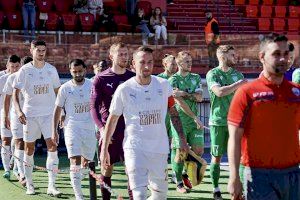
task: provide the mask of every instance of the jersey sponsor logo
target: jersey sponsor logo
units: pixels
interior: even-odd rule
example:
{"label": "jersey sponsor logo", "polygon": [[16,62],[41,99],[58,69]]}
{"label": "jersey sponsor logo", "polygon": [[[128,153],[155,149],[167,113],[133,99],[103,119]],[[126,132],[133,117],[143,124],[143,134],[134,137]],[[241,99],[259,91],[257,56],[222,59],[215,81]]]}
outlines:
{"label": "jersey sponsor logo", "polygon": [[113,83],[110,84],[108,83],[105,85],[108,86],[112,88],[113,88]]}
{"label": "jersey sponsor logo", "polygon": [[49,84],[41,84],[39,85],[34,85],[34,89],[33,87],[34,91],[34,94],[38,95],[39,94],[45,94],[49,93]]}
{"label": "jersey sponsor logo", "polygon": [[163,94],[163,90],[162,89],[158,89],[158,91],[157,91],[159,96],[162,96]]}
{"label": "jersey sponsor logo", "polygon": [[139,112],[140,121],[140,125],[146,125],[161,124],[162,120],[161,119],[161,110],[153,110],[149,111],[143,111]]}
{"label": "jersey sponsor logo", "polygon": [[89,102],[84,102],[86,103],[74,103],[74,112],[77,113],[85,113],[90,111],[90,106]]}
{"label": "jersey sponsor logo", "polygon": [[293,87],[292,90],[293,94],[298,97],[299,95],[300,97],[300,90],[297,88]]}
{"label": "jersey sponsor logo", "polygon": [[253,97],[255,98],[270,97],[274,97],[274,93],[271,91],[267,91],[269,92],[259,92],[253,93]]}

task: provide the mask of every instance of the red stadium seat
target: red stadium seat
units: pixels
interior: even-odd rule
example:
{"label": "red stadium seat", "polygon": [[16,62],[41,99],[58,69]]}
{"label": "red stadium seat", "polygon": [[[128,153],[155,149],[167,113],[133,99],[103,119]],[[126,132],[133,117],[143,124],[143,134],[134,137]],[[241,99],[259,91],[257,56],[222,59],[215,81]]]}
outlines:
{"label": "red stadium seat", "polygon": [[258,7],[254,5],[250,5],[246,6],[246,16],[249,17],[257,17],[258,13]]}
{"label": "red stadium seat", "polygon": [[236,5],[244,5],[245,4],[245,0],[236,0],[234,1]]}
{"label": "red stadium seat", "polygon": [[276,3],[276,5],[284,5],[284,6],[288,5],[289,0],[277,0]]}
{"label": "red stadium seat", "polygon": [[290,17],[294,17],[298,18],[300,14],[300,7],[298,6],[289,6],[289,15]]}
{"label": "red stadium seat", "polygon": [[249,4],[252,5],[259,5],[259,0],[249,0]]}
{"label": "red stadium seat", "polygon": [[270,19],[266,18],[259,18],[258,21],[258,27],[260,31],[269,31],[270,29]]}
{"label": "red stadium seat", "polygon": [[283,31],[285,30],[285,26],[286,24],[284,19],[280,18],[274,18],[273,21],[273,30],[276,31]]}
{"label": "red stadium seat", "polygon": [[126,0],[117,0],[118,4],[123,12],[126,12]]}
{"label": "red stadium seat", "polygon": [[10,11],[12,12],[7,12],[6,15],[8,22],[9,29],[21,30],[22,28],[22,16],[20,12],[14,11]]}
{"label": "red stadium seat", "polygon": [[58,26],[59,18],[58,14],[54,12],[47,13],[48,15],[48,19],[45,24],[47,30],[53,31],[57,30]]}
{"label": "red stadium seat", "polygon": [[54,4],[53,0],[36,0],[36,4],[40,12],[46,13],[51,11],[52,9],[52,7]]}
{"label": "red stadium seat", "polygon": [[144,10],[145,16],[150,16],[152,13],[152,7],[151,2],[147,1],[139,1],[137,4],[137,8],[140,8]]}
{"label": "red stadium seat", "polygon": [[115,15],[114,18],[115,23],[117,24],[117,28],[119,32],[129,32],[131,30],[131,26],[128,21],[128,17],[125,15]]}
{"label": "red stadium seat", "polygon": [[290,19],[292,18],[288,19],[288,31],[298,31],[299,29],[299,19]]}
{"label": "red stadium seat", "polygon": [[273,5],[273,0],[263,0],[263,5]]}
{"label": "red stadium seat", "polygon": [[261,6],[261,17],[271,17],[272,15],[272,6]]}
{"label": "red stadium seat", "polygon": [[2,5],[2,9],[0,10],[7,11],[16,11],[18,2],[17,0],[1,0],[0,2],[1,2],[0,4]]}
{"label": "red stadium seat", "polygon": [[106,8],[103,8],[113,14],[118,14],[119,12],[119,3],[117,1],[113,0],[104,0],[103,3],[104,7]]}
{"label": "red stadium seat", "polygon": [[284,6],[276,6],[274,7],[275,11],[275,17],[285,17],[286,15],[286,7]]}
{"label": "red stadium seat", "polygon": [[81,24],[81,27],[83,31],[92,31],[94,27],[94,21],[95,23],[94,15],[89,13],[82,13],[84,14],[79,14],[79,20]]}
{"label": "red stadium seat", "polygon": [[73,6],[74,2],[73,0],[54,0],[54,4],[56,8],[56,11],[62,13],[64,12],[65,13],[71,10],[72,6]]}
{"label": "red stadium seat", "polygon": [[61,15],[64,27],[64,30],[67,31],[75,31],[77,27],[77,23],[78,19],[77,20],[77,15],[73,13],[64,13]]}
{"label": "red stadium seat", "polygon": [[0,28],[4,27],[3,26],[4,18],[5,17],[4,12],[0,11]]}

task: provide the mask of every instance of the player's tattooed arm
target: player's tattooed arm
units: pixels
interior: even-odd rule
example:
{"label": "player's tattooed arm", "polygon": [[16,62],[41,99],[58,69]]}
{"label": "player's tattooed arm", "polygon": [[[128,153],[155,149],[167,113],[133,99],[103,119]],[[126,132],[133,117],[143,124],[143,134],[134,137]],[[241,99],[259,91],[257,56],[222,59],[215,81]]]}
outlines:
{"label": "player's tattooed arm", "polygon": [[58,132],[57,131],[63,108],[56,105],[54,109],[54,113],[52,121],[52,141],[57,147],[59,138],[58,136]]}
{"label": "player's tattooed arm", "polygon": [[176,102],[181,108],[184,112],[186,114],[193,119],[196,124],[198,129],[202,129],[203,128],[203,124],[202,123],[196,114],[194,113],[193,112],[190,108],[181,97],[178,97],[174,98]]}
{"label": "player's tattooed arm", "polygon": [[169,112],[172,123],[179,137],[181,142],[180,146],[182,150],[188,151],[189,148],[187,143],[186,138],[184,134],[182,124],[179,115],[178,111],[176,110],[174,106],[170,108],[169,107]]}

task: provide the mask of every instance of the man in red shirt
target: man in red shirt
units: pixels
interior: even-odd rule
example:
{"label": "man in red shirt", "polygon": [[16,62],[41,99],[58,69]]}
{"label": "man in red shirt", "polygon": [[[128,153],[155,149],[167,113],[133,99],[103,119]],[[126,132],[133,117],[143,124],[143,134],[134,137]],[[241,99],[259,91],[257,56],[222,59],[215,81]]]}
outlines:
{"label": "man in red shirt", "polygon": [[240,199],[242,196],[242,186],[238,171],[240,163],[245,166],[244,175],[244,189],[246,200],[285,199],[300,199],[300,168],[299,170],[300,156],[299,131],[300,125],[300,86],[292,83],[284,79],[284,74],[288,67],[288,59],[289,53],[288,40],[285,36],[273,34],[265,37],[260,46],[259,58],[263,66],[263,71],[262,76],[238,89],[231,103],[228,116],[229,139],[228,146],[228,153],[230,172],[230,177],[228,185],[228,191],[232,195],[232,199]]}

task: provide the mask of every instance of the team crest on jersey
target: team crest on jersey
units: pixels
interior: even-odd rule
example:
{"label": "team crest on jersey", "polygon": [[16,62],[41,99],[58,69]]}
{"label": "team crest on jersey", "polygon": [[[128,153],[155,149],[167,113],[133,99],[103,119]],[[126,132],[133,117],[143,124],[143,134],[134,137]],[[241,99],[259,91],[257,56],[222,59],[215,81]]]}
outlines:
{"label": "team crest on jersey", "polygon": [[233,76],[232,78],[234,82],[237,82],[238,81],[238,77],[237,76]]}
{"label": "team crest on jersey", "polygon": [[297,88],[293,87],[292,90],[293,94],[298,97],[299,95],[300,97],[300,90]]}
{"label": "team crest on jersey", "polygon": [[196,85],[197,83],[197,81],[193,79],[191,82],[192,82],[192,85]]}
{"label": "team crest on jersey", "polygon": [[136,98],[136,94],[131,94],[130,92],[129,96],[133,99],[135,100]]}

